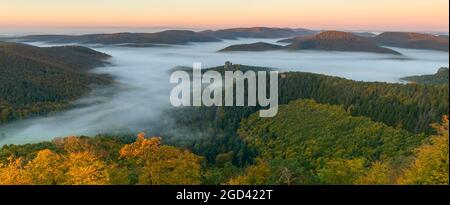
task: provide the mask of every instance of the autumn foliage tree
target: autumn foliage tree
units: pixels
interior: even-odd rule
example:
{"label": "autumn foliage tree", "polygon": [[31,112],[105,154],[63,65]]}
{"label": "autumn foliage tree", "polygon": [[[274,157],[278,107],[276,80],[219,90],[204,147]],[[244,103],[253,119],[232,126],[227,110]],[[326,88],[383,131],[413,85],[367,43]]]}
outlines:
{"label": "autumn foliage tree", "polygon": [[59,154],[53,152],[50,150],[46,149],[38,152],[36,157],[25,166],[25,169],[30,176],[34,184],[43,185],[49,184],[54,185],[58,184],[62,184],[66,181],[64,174],[65,169],[67,164],[64,163],[65,160],[64,157]]}
{"label": "autumn foliage tree", "polygon": [[26,163],[21,158],[17,159],[12,158],[8,164],[0,166],[0,184],[25,184],[48,185],[60,185],[64,184],[77,185],[94,185],[109,184],[109,174],[105,163],[97,159],[91,154],[87,152],[70,153],[67,156],[55,153],[47,149],[38,152],[36,157],[32,160]]}
{"label": "autumn foliage tree", "polygon": [[437,131],[437,135],[431,137],[429,143],[427,143],[418,148],[416,152],[415,157],[412,163],[408,168],[404,170],[403,176],[399,178],[398,183],[403,184],[436,184],[449,185],[449,123],[448,116],[444,116],[442,124],[436,124],[433,126]]}
{"label": "autumn foliage tree", "polygon": [[104,138],[70,137],[53,140],[52,147],[56,150],[44,149],[39,150],[34,153],[27,153],[26,158],[22,156],[11,156],[4,163],[0,163],[0,184],[22,184],[55,185],[65,184],[76,185],[132,184],[201,184],[201,158],[185,150],[161,144],[161,138],[145,138],[144,134],[139,134],[135,142],[130,144],[123,144],[116,140]]}
{"label": "autumn foliage tree", "polygon": [[70,153],[66,160],[65,165],[67,168],[66,177],[67,181],[65,183],[73,185],[100,185],[109,184],[109,171],[107,165],[103,161],[99,160],[93,155],[88,152],[77,152],[75,153]]}
{"label": "autumn foliage tree", "polygon": [[153,185],[162,184],[200,184],[201,171],[200,158],[190,152],[173,147],[164,145],[161,144],[161,138],[154,137],[149,139],[145,138],[145,135],[142,133],[138,135],[136,142],[124,146],[120,151],[121,158],[132,160],[137,164],[138,180],[138,184],[149,184]]}
{"label": "autumn foliage tree", "polygon": [[32,184],[33,181],[31,179],[24,168],[23,164],[24,164],[22,158],[15,159],[14,157],[9,157],[8,160],[9,162],[6,164],[1,164],[0,162],[0,185],[10,185],[12,184],[17,185],[21,185]]}

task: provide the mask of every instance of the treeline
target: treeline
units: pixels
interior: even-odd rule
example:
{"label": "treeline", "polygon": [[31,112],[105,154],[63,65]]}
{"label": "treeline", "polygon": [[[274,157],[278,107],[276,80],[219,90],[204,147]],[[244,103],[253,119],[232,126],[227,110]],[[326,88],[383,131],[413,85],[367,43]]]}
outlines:
{"label": "treeline", "polygon": [[91,84],[105,84],[111,81],[108,77],[93,74],[86,72],[91,68],[105,64],[104,60],[110,56],[84,47],[76,46],[68,46],[43,48],[14,43],[0,43],[0,124],[4,123],[17,119],[46,114],[53,111],[65,109],[70,106],[70,102],[89,91]]}

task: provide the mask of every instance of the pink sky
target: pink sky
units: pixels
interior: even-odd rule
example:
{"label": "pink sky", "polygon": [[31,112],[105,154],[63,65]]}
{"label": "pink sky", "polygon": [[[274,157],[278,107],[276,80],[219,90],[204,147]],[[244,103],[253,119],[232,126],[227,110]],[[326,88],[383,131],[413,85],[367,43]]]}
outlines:
{"label": "pink sky", "polygon": [[70,27],[74,26],[85,27],[106,26],[129,27],[145,27],[160,26],[198,28],[215,28],[257,26],[290,27],[301,27],[317,29],[385,30],[444,31],[448,32],[449,0],[309,0],[170,0],[161,1],[153,0],[16,0],[0,0],[0,26],[7,27]]}

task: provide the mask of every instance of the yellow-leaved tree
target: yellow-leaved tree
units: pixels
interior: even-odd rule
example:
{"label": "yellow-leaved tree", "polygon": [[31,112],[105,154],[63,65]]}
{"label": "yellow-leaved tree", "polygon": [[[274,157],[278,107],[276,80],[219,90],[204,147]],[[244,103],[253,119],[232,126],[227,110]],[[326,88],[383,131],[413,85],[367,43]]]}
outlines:
{"label": "yellow-leaved tree", "polygon": [[120,156],[131,161],[136,164],[138,176],[138,184],[149,184],[153,185],[164,184],[169,184],[174,185],[181,184],[185,185],[200,184],[201,172],[200,157],[186,150],[184,150],[170,146],[162,145],[161,142],[161,138],[154,137],[149,139],[145,138],[144,134],[140,133],[134,143],[126,145],[120,150]]}
{"label": "yellow-leaved tree", "polygon": [[24,163],[21,157],[16,159],[12,156],[8,158],[8,162],[9,163],[5,164],[0,163],[0,185],[23,185],[32,184],[32,180],[30,176],[28,174],[24,167]]}
{"label": "yellow-leaved tree", "polygon": [[441,124],[434,125],[434,127],[437,131],[438,134],[430,137],[430,142],[423,145],[417,149],[414,160],[408,168],[404,170],[403,174],[398,181],[399,184],[419,184],[423,185],[427,184],[442,185],[449,185],[449,179],[449,125],[448,116],[444,116]]}
{"label": "yellow-leaved tree", "polygon": [[53,152],[50,150],[46,149],[38,152],[36,157],[25,166],[25,169],[31,178],[34,184],[39,185],[52,185],[63,184],[65,180],[64,173],[65,169],[64,164],[64,157],[59,154]]}
{"label": "yellow-leaved tree", "polygon": [[100,185],[109,184],[110,179],[108,167],[104,162],[98,159],[92,154],[86,151],[84,152],[78,152],[70,153],[66,160],[64,164],[67,168],[66,177],[66,184],[75,185]]}

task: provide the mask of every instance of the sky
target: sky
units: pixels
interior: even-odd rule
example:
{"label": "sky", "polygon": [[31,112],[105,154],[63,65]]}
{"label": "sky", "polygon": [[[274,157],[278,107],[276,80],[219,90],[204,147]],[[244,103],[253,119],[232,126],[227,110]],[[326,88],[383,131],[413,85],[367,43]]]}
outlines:
{"label": "sky", "polygon": [[172,27],[195,28],[220,28],[261,26],[321,29],[374,30],[390,30],[439,31],[448,32],[449,26],[449,0],[443,0],[162,0],[22,0],[0,0],[0,27]]}

